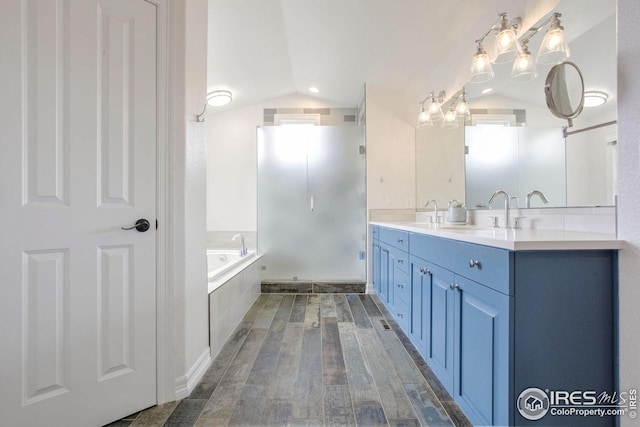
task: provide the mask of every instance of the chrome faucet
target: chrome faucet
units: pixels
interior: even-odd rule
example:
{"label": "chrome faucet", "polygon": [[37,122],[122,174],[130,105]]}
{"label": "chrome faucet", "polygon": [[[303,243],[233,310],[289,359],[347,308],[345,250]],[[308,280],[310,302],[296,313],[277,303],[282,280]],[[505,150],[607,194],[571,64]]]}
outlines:
{"label": "chrome faucet", "polygon": [[432,223],[436,223],[437,224],[439,223],[438,218],[438,204],[437,200],[433,199],[429,201],[428,200],[425,204],[425,208],[426,207],[428,206],[430,202],[434,202],[434,216],[432,220]]}
{"label": "chrome faucet", "polygon": [[239,234],[234,235],[232,239],[234,241],[238,238],[242,239],[241,240],[241,246],[240,253],[239,251],[240,256],[246,256],[248,253],[247,249],[245,245],[245,240],[243,234],[237,233]]}
{"label": "chrome faucet", "polygon": [[509,194],[504,191],[500,190],[496,190],[492,195],[488,202],[490,204],[492,203],[494,199],[497,195],[501,195],[505,197],[505,202],[504,207],[505,211],[504,216],[505,214],[505,228],[507,229],[511,228],[510,219],[510,198]]}
{"label": "chrome faucet", "polygon": [[537,195],[546,205],[548,202],[548,200],[543,193],[537,190],[532,190],[534,191],[529,192],[526,197],[526,208],[530,208],[530,205],[532,196]]}

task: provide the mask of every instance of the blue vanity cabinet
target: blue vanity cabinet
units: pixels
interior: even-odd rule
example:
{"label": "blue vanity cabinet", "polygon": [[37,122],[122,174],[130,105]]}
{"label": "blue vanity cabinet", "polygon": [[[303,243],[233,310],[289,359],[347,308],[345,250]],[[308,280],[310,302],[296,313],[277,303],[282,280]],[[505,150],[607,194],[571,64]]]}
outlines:
{"label": "blue vanity cabinet", "polygon": [[410,302],[411,282],[409,258],[408,252],[409,242],[409,233],[404,231],[380,227],[378,229],[378,236],[380,244],[381,258],[380,264],[381,266],[380,273],[381,291],[379,295],[382,300],[403,329],[407,330],[410,320],[411,309]]}
{"label": "blue vanity cabinet", "polygon": [[410,260],[412,276],[411,279],[411,316],[408,333],[411,340],[423,358],[426,359],[426,355],[428,339],[427,308],[430,304],[431,275],[430,264],[419,258],[411,256]]}
{"label": "blue vanity cabinet", "polygon": [[426,360],[431,369],[474,425],[508,425],[509,369],[509,314],[511,297],[501,292],[512,288],[509,272],[513,261],[513,255],[509,251],[413,233],[410,238],[411,253],[415,260],[421,260],[428,272],[429,295],[423,308],[429,338],[426,344]]}
{"label": "blue vanity cabinet", "polygon": [[380,294],[381,288],[380,289],[381,283],[380,281],[381,277],[380,273],[381,255],[380,244],[378,235],[379,235],[379,226],[372,226],[372,259],[371,263],[372,275],[372,283],[373,287],[377,294]]}
{"label": "blue vanity cabinet", "polygon": [[453,287],[455,276],[451,271],[432,265],[430,269],[430,283],[428,305],[424,307],[427,324],[429,340],[427,344],[426,361],[448,392],[453,396],[454,376],[454,353],[456,349],[454,343],[455,322],[456,318],[455,301],[456,293]]}
{"label": "blue vanity cabinet", "polygon": [[453,283],[454,301],[454,309],[453,394],[454,400],[475,425],[509,425],[509,354],[510,346],[509,328],[511,297],[460,276],[456,275]]}
{"label": "blue vanity cabinet", "polygon": [[[393,260],[391,256],[390,247],[381,242],[379,243],[380,253],[380,264],[378,268],[379,272],[378,289],[377,291],[380,298],[385,304],[389,304],[391,302],[390,297],[390,284],[393,279]],[[376,268],[374,264],[374,272]]]}
{"label": "blue vanity cabinet", "polygon": [[[554,416],[550,411],[539,420],[526,420],[517,409],[518,396],[527,389],[538,388],[543,393],[553,391],[593,391],[612,395],[615,391],[614,312],[617,250],[509,250],[411,232],[406,239],[403,231],[380,228],[380,276],[387,276],[389,284],[381,298],[437,377],[473,425],[616,426],[616,417]],[[405,288],[408,274],[411,288]],[[410,267],[405,269],[407,255]]]}

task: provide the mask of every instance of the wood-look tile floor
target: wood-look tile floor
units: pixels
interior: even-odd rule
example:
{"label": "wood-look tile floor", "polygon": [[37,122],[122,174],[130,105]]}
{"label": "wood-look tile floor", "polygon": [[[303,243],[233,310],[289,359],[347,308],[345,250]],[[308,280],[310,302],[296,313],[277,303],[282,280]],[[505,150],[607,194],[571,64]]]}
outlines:
{"label": "wood-look tile floor", "polygon": [[286,425],[381,426],[466,426],[470,424],[433,375],[410,342],[376,297],[363,294],[261,294],[191,395],[184,400],[154,407],[114,423],[109,426],[282,426]]}

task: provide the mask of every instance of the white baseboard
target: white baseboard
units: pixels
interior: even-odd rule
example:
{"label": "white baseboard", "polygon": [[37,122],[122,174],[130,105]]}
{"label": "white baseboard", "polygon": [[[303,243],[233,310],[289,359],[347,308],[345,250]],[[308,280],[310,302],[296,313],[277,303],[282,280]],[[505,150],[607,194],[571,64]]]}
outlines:
{"label": "white baseboard", "polygon": [[209,346],[205,350],[194,364],[189,370],[186,375],[176,378],[175,385],[175,389],[176,401],[188,397],[198,383],[202,378],[212,363]]}

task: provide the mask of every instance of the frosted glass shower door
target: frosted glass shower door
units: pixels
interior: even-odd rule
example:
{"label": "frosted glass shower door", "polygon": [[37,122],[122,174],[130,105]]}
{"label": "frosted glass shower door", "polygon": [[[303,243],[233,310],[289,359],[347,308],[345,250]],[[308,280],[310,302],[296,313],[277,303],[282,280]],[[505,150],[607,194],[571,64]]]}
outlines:
{"label": "frosted glass shower door", "polygon": [[263,275],[264,280],[365,281],[366,264],[364,255],[366,239],[365,163],[359,147],[365,143],[363,127],[345,126],[286,125],[258,128],[258,250],[264,255],[263,264],[266,268]]}

